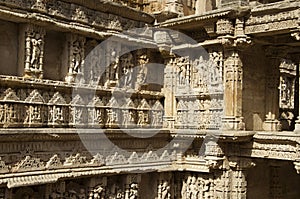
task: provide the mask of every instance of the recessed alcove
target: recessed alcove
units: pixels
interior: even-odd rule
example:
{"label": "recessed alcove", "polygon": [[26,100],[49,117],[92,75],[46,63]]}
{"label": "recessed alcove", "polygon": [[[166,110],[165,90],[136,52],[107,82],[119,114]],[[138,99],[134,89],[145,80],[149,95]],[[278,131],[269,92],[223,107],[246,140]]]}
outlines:
{"label": "recessed alcove", "polygon": [[0,75],[9,75],[16,76],[18,73],[18,34],[19,36],[18,29],[18,25],[19,24],[6,21],[4,21],[0,20],[0,61]]}
{"label": "recessed alcove", "polygon": [[49,29],[46,33],[45,37],[44,54],[43,75],[44,79],[59,80],[63,80],[67,72],[65,68],[67,67],[67,49],[66,34],[62,32],[58,32],[50,30]]}

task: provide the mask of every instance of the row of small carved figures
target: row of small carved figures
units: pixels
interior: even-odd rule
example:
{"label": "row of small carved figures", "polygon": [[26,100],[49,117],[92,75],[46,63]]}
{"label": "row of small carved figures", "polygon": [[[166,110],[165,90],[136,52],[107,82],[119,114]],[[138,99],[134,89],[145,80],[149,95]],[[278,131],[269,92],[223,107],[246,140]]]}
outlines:
{"label": "row of small carved figures", "polygon": [[47,126],[62,126],[66,127],[68,126],[73,127],[77,125],[84,126],[115,128],[142,127],[162,127],[163,117],[163,110],[135,109],[125,109],[109,107],[104,107],[100,108],[80,106],[71,106],[53,105],[49,106],[42,104],[24,104],[13,103],[9,104],[0,104],[0,124],[4,127],[16,127],[25,125],[34,127]]}

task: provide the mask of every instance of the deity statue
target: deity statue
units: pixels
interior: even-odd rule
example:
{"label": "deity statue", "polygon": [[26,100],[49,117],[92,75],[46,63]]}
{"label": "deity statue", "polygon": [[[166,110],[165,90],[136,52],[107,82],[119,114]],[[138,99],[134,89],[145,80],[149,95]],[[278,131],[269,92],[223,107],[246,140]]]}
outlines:
{"label": "deity statue", "polygon": [[119,58],[115,49],[112,49],[110,55],[110,64],[111,62],[110,68],[109,79],[112,80],[119,80]]}
{"label": "deity statue", "polygon": [[148,59],[147,55],[141,55],[138,59],[138,66],[137,77],[136,84],[135,88],[138,90],[140,89],[142,85],[146,83],[147,75],[148,71],[147,66],[146,66],[149,61],[149,57]]}
{"label": "deity statue", "polygon": [[31,47],[32,51],[31,56],[30,65],[32,69],[39,70],[40,68],[40,57],[42,49],[42,39],[40,34],[38,33],[37,33],[34,35],[36,36],[31,38]]}
{"label": "deity statue", "polygon": [[123,86],[126,87],[130,87],[131,89],[132,85],[132,81],[133,69],[132,58],[132,54],[130,53],[122,59],[123,75],[124,75],[123,80]]}

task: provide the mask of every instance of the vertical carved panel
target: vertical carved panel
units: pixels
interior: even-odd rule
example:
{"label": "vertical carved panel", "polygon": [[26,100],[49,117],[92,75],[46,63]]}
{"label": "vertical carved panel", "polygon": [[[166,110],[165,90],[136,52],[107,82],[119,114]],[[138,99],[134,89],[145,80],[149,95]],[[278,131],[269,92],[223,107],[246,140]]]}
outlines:
{"label": "vertical carved panel", "polygon": [[57,91],[49,101],[48,104],[48,125],[51,126],[58,126],[56,127],[67,126],[68,124],[68,106],[65,100],[58,91]]}
{"label": "vertical carved panel", "polygon": [[42,78],[43,76],[43,66],[44,46],[44,41],[45,31],[42,27],[34,26],[36,25],[27,24],[25,28],[25,66],[24,75],[25,77]]}
{"label": "vertical carved panel", "polygon": [[21,100],[17,96],[15,92],[15,91],[10,88],[6,90],[2,94],[0,98],[0,126],[5,127],[17,127],[22,125],[21,122],[23,111],[24,105],[23,107],[20,103]]}
{"label": "vertical carved panel", "polygon": [[30,94],[25,100],[26,114],[24,121],[24,125],[26,126],[33,127],[42,127],[47,121],[47,109],[45,105],[45,101],[38,91],[37,90],[33,90]]}
{"label": "vertical carved panel", "polygon": [[89,126],[98,128],[102,128],[104,125],[105,115],[104,117],[105,109],[104,104],[102,100],[98,97],[95,96],[92,100],[88,105],[88,122]]}
{"label": "vertical carved panel", "polygon": [[109,41],[106,46],[106,59],[105,57],[106,63],[106,67],[105,76],[104,83],[105,81],[105,86],[109,87],[110,86],[116,86],[120,78],[121,71],[120,68],[120,55],[121,47],[120,43],[111,41]]}
{"label": "vertical carved panel", "polygon": [[76,77],[80,81],[84,80],[83,79],[84,55],[86,54],[84,53],[85,47],[85,38],[79,35],[74,34],[70,34],[68,38],[68,73],[66,77],[65,76],[65,81],[69,82],[74,82]]}

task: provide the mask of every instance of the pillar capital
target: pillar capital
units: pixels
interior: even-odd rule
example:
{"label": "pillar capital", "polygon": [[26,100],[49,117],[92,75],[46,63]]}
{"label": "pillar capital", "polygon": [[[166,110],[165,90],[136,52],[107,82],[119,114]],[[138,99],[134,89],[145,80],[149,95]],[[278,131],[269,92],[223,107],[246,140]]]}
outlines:
{"label": "pillar capital", "polygon": [[231,169],[236,170],[246,170],[255,166],[256,166],[256,165],[251,158],[232,157],[231,156],[228,160],[228,164]]}

